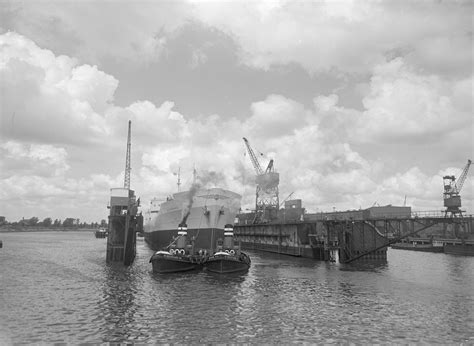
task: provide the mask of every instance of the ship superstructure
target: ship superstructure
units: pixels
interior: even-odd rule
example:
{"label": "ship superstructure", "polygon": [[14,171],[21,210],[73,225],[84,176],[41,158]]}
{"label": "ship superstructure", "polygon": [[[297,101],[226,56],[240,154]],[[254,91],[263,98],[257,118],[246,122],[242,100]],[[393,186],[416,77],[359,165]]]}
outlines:
{"label": "ship superstructure", "polygon": [[233,224],[240,207],[241,195],[221,188],[198,188],[194,185],[189,191],[178,192],[168,197],[161,203],[156,199],[152,200],[150,210],[145,214],[144,223],[144,233],[145,239],[151,248],[155,250],[165,250],[170,248],[178,235],[178,225],[187,223],[188,236],[192,241],[196,249],[201,249],[209,251],[214,251],[217,239],[222,238],[224,234],[224,228],[226,224]]}

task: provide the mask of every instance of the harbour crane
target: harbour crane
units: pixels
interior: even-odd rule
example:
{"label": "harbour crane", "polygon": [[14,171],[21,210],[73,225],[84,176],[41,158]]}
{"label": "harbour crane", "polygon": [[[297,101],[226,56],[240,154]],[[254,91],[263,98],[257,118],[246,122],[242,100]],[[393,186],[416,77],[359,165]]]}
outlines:
{"label": "harbour crane", "polygon": [[132,264],[136,256],[136,236],[137,232],[142,232],[143,228],[143,216],[137,211],[140,204],[140,198],[136,199],[135,191],[130,189],[131,157],[131,120],[128,123],[128,132],[126,156],[124,180],[124,184],[123,188],[111,188],[110,202],[107,207],[110,211],[108,218],[107,242],[106,259],[107,263],[114,262],[121,262],[127,266]]}
{"label": "harbour crane", "polygon": [[279,173],[275,172],[273,159],[270,160],[264,172],[248,140],[244,136],[243,139],[250,157],[253,166],[256,172],[256,181],[257,185],[256,190],[256,203],[254,223],[258,223],[262,222],[271,221],[278,217],[279,203],[279,193],[278,189],[279,181]]}
{"label": "harbour crane", "polygon": [[443,197],[444,199],[444,206],[446,207],[445,214],[445,218],[449,212],[451,217],[455,217],[459,214],[460,217],[462,217],[461,204],[461,199],[460,192],[466,179],[472,161],[469,158],[466,165],[463,169],[462,172],[458,178],[453,175],[447,175],[443,177],[444,189]]}

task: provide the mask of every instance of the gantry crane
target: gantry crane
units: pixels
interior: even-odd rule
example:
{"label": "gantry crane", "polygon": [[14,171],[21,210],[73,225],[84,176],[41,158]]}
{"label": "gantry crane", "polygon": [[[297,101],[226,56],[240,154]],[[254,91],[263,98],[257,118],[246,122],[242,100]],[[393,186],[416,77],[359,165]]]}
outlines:
{"label": "gantry crane", "polygon": [[279,194],[278,190],[279,180],[279,173],[274,171],[274,163],[273,159],[270,160],[264,172],[256,156],[247,139],[244,136],[244,141],[252,163],[256,172],[256,202],[254,223],[257,223],[271,221],[278,218],[279,200]]}
{"label": "gantry crane", "polygon": [[443,197],[444,199],[444,206],[446,207],[445,214],[446,218],[449,212],[451,217],[457,217],[458,213],[460,217],[462,217],[461,204],[461,199],[460,192],[466,179],[468,171],[472,162],[471,160],[468,160],[466,165],[458,178],[452,175],[447,175],[443,177],[444,189]]}

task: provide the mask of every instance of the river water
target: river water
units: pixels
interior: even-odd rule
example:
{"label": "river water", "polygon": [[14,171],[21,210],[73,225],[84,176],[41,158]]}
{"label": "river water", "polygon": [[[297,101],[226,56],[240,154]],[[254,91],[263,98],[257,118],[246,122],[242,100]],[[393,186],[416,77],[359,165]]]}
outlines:
{"label": "river water", "polygon": [[3,246],[0,250],[0,344],[35,343],[89,343],[120,342],[193,344],[200,343],[368,343],[474,343],[474,258],[432,253],[424,253],[389,249],[387,264],[338,264],[258,252],[248,252],[252,259],[251,269],[246,274],[221,276],[203,272],[176,274],[153,274],[149,259],[153,253],[142,240],[138,241],[136,262],[130,267],[105,264],[106,239],[96,239],[91,232],[31,232],[27,233],[0,233]]}

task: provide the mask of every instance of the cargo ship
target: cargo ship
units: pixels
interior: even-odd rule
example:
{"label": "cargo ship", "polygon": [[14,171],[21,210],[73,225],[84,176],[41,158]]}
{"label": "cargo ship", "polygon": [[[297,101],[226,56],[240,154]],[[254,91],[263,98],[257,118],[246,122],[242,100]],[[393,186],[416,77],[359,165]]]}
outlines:
{"label": "cargo ship", "polygon": [[152,199],[149,210],[144,213],[144,238],[150,248],[156,251],[167,251],[171,248],[178,237],[178,225],[187,224],[187,238],[192,241],[195,251],[204,250],[214,254],[216,248],[217,240],[224,238],[224,228],[226,224],[234,224],[235,218],[240,208],[241,195],[218,187],[210,188],[200,188],[194,183],[190,190],[175,193],[164,200]]}

